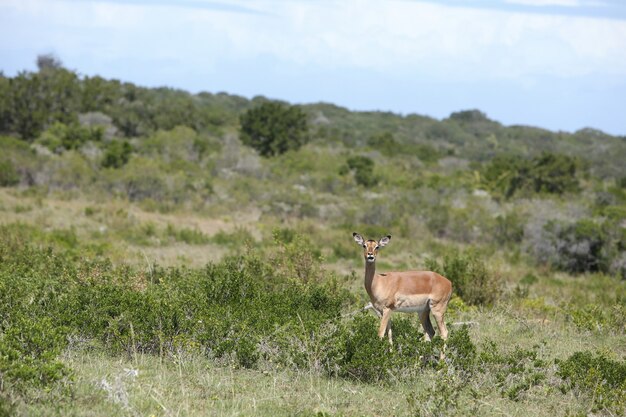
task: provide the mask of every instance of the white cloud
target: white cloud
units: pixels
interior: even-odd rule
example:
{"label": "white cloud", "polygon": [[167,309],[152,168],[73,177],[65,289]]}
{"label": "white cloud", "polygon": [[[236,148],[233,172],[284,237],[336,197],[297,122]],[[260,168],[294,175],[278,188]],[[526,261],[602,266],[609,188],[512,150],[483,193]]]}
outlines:
{"label": "white cloud", "polygon": [[505,0],[505,3],[539,7],[555,6],[566,7],[582,7],[587,6],[596,7],[605,5],[605,3],[599,1],[589,0]]}
{"label": "white cloud", "polygon": [[[454,7],[422,2],[361,0],[357,1],[292,2],[261,0],[232,2],[232,4],[267,12],[266,14],[234,13],[207,8],[188,8],[174,2],[170,5],[133,3],[24,0],[7,0],[2,7],[12,9],[34,26],[28,41],[34,46],[44,38],[47,45],[56,45],[62,58],[67,54],[92,56],[100,62],[129,58],[164,60],[211,69],[223,61],[252,60],[264,56],[296,67],[328,71],[339,69],[367,70],[409,76],[430,76],[443,79],[525,78],[536,75],[567,77],[594,74],[626,75],[626,21],[618,20]],[[506,0],[517,4],[576,6],[591,4],[586,0]]]}

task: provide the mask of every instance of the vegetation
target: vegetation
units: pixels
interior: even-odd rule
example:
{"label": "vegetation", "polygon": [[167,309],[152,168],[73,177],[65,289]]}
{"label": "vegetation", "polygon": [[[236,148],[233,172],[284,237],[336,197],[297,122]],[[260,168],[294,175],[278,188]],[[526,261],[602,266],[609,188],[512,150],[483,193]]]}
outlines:
{"label": "vegetation", "polygon": [[296,150],[306,143],[307,125],[306,115],[298,107],[287,106],[280,103],[267,102],[242,114],[240,118],[242,138],[243,143],[252,147],[264,156],[271,156],[281,154],[289,150]]}
{"label": "vegetation", "polygon": [[[381,112],[353,112],[325,103],[295,106],[258,97],[251,100],[230,95],[143,88],[115,80],[77,75],[52,56],[38,59],[39,71],[0,79],[0,415],[202,415],[211,414],[264,415],[623,415],[626,411],[626,302],[626,191],[622,161],[626,159],[626,140],[588,128],[575,133],[553,132],[525,126],[503,126],[476,110],[460,111],[441,121],[417,115],[400,116]],[[394,346],[377,339],[378,318],[362,309],[369,300],[363,288],[363,261],[350,236],[355,229],[374,239],[392,233],[395,243],[378,259],[378,270],[433,269],[448,277],[455,287],[446,318],[451,337],[425,342],[416,315],[396,314],[393,319]]]}
{"label": "vegetation", "polygon": [[484,183],[488,189],[505,197],[510,198],[517,194],[531,195],[539,193],[562,194],[568,192],[575,192],[579,190],[579,180],[577,176],[577,170],[580,164],[574,159],[568,156],[545,153],[530,160],[525,160],[512,156],[499,156],[493,159],[483,170]]}

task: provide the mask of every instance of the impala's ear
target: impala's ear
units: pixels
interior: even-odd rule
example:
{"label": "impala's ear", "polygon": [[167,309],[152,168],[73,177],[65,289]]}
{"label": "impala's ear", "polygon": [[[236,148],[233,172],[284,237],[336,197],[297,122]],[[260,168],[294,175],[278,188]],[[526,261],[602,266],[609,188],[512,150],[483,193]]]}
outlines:
{"label": "impala's ear", "polygon": [[357,244],[361,245],[362,246],[364,245],[364,241],[363,237],[359,234],[355,232],[354,234],[353,232],[353,237]]}
{"label": "impala's ear", "polygon": [[387,245],[389,242],[391,238],[391,235],[387,235],[379,240],[378,245],[379,247],[383,247]]}

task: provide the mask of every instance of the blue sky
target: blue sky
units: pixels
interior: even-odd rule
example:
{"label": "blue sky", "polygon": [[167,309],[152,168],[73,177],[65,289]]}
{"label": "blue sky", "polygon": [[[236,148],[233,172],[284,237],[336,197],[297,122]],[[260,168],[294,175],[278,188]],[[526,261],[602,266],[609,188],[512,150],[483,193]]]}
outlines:
{"label": "blue sky", "polygon": [[34,70],[37,54],[54,53],[66,66],[84,75],[99,75],[149,86],[167,86],[193,91],[226,92],[250,97],[262,95],[295,103],[330,102],[356,110],[381,110],[404,114],[415,113],[443,119],[457,110],[477,108],[506,125],[523,124],[570,132],[589,126],[612,134],[626,135],[626,2],[619,0],[457,0],[435,1],[400,0],[306,1],[250,0],[246,1],[164,0],[0,0],[0,70],[11,76],[22,70]]}

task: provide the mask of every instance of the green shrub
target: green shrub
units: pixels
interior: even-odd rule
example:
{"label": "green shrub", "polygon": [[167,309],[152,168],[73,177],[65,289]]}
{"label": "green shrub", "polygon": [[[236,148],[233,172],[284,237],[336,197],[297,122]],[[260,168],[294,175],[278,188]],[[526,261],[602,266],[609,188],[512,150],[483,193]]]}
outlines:
{"label": "green shrub", "polygon": [[131,145],[126,141],[115,140],[110,142],[106,145],[103,159],[101,163],[104,168],[119,168],[125,165],[129,160],[132,149]]}
{"label": "green shrub", "polygon": [[384,133],[373,134],[368,140],[368,145],[374,149],[379,151],[385,155],[390,156],[396,155],[400,147],[400,145],[395,139],[391,132],[382,132]]}
{"label": "green shrub", "polygon": [[591,411],[598,411],[605,410],[614,415],[622,415],[626,410],[626,362],[611,360],[602,353],[576,352],[565,360],[557,360],[556,364],[558,368],[557,373],[564,381],[560,388],[564,392],[577,389],[578,395],[585,395],[590,399],[592,406]]}
{"label": "green shrub", "polygon": [[11,160],[5,159],[0,159],[0,187],[5,187],[17,185],[19,183],[20,179],[19,175],[14,166]]}
{"label": "green shrub", "polygon": [[505,352],[499,351],[495,343],[489,340],[483,348],[478,356],[478,361],[481,372],[487,373],[494,377],[496,386],[499,390],[502,396],[514,401],[519,401],[524,393],[534,386],[541,385],[547,378],[546,369],[547,365],[546,361],[542,358],[539,351],[541,345],[536,345],[529,349],[524,349],[517,346],[512,352]]}
{"label": "green shrub", "polygon": [[431,270],[439,273],[447,278],[452,282],[453,288],[453,292],[457,294],[467,303],[471,305],[490,305],[496,302],[501,296],[501,276],[496,272],[489,270],[485,264],[474,251],[465,253],[454,252],[445,256],[442,263],[440,263],[433,259],[426,260],[426,267]]}
{"label": "green shrub", "polygon": [[167,224],[166,235],[173,238],[177,241],[186,243],[192,245],[202,245],[207,243],[210,241],[209,237],[205,235],[202,231],[196,229],[182,228],[177,229],[171,224]]}
{"label": "green shrub", "polygon": [[288,241],[283,240],[283,236],[285,232],[279,229],[274,232],[274,242],[277,247],[271,256],[271,262],[275,267],[278,274],[288,278],[295,279],[305,283],[310,282],[320,282],[323,275],[323,269],[321,263],[323,259],[320,248],[316,245],[306,235],[297,234],[290,236]]}
{"label": "green shrub", "polygon": [[281,154],[289,150],[297,150],[308,141],[308,128],[306,115],[297,107],[289,106],[276,102],[265,102],[259,106],[249,110],[240,117],[241,131],[241,139],[244,144],[253,147],[263,156],[272,156]]}
{"label": "green shrub", "polygon": [[380,339],[377,333],[380,321],[371,314],[361,313],[342,326],[328,342],[338,347],[333,351],[332,359],[336,366],[333,374],[349,379],[353,379],[363,382],[387,382],[419,376],[420,370],[426,367],[438,369],[448,364],[465,377],[473,372],[477,351],[469,336],[467,327],[452,330],[446,344],[446,362],[439,361],[440,354],[444,348],[444,341],[439,337],[435,337],[432,342],[425,341],[420,329],[407,318],[399,315],[394,316],[392,321],[393,337],[393,346],[391,347],[387,338]]}
{"label": "green shrub", "polygon": [[219,245],[223,245],[232,248],[244,248],[254,243],[255,240],[251,233],[246,229],[242,227],[238,227],[231,232],[221,231],[212,236],[210,240],[214,243]]}
{"label": "green shrub", "polygon": [[564,308],[565,312],[572,321],[576,327],[582,330],[589,331],[610,331],[620,333],[626,332],[626,307],[622,304],[615,304],[610,309],[596,304],[590,304],[580,307],[579,305],[573,304]]}
{"label": "green shrub", "polygon": [[528,160],[513,156],[502,155],[494,158],[489,164],[485,165],[481,172],[481,185],[492,191],[496,195],[501,196],[507,199],[517,195],[527,196],[538,193],[560,194],[579,191],[580,187],[578,175],[582,164],[576,159],[568,156],[550,153],[545,153],[532,159]]}
{"label": "green shrub", "polygon": [[568,222],[550,221],[544,227],[544,232],[548,240],[549,250],[543,252],[540,259],[547,261],[558,269],[573,273],[601,271],[608,271],[607,251],[608,241],[606,233],[602,225],[589,219],[583,219],[576,222]]}
{"label": "green shrub", "polygon": [[342,346],[343,356],[338,364],[339,370],[339,376],[364,382],[374,382],[388,380],[389,376],[399,364],[394,360],[395,356],[386,338],[380,339],[377,332],[379,322],[370,314],[361,314],[356,316],[351,324],[342,335]]}
{"label": "green shrub", "polygon": [[454,415],[459,415],[459,406],[461,402],[461,395],[467,386],[466,381],[457,374],[454,369],[444,366],[437,374],[436,376],[427,382],[427,388],[407,397],[409,408],[414,416],[435,416],[440,417]]}
{"label": "green shrub", "polygon": [[0,334],[0,387],[4,381],[18,391],[23,391],[31,387],[44,388],[49,387],[60,381],[71,377],[71,371],[64,366],[57,358],[66,343],[64,328],[56,326],[49,317],[30,317],[19,315],[14,315],[9,325],[3,328]]}
{"label": "green shrub", "polygon": [[374,161],[368,157],[359,155],[357,156],[353,156],[348,158],[345,165],[340,168],[339,175],[346,175],[352,172],[355,180],[357,184],[367,187],[375,186],[380,181],[374,170]]}
{"label": "green shrub", "polygon": [[51,151],[59,153],[66,150],[74,150],[78,149],[84,144],[89,141],[98,142],[102,140],[104,132],[103,128],[99,126],[87,127],[82,126],[77,123],[66,124],[59,122],[54,122],[41,136],[37,142],[51,150]]}
{"label": "green shrub", "polygon": [[457,369],[470,373],[473,372],[478,353],[477,348],[471,340],[469,333],[469,329],[467,326],[463,326],[459,329],[452,330],[446,343],[446,354],[449,359],[451,364]]}
{"label": "green shrub", "polygon": [[496,216],[496,222],[495,229],[493,234],[497,243],[500,244],[518,244],[522,241],[524,234],[524,228],[526,221],[523,217],[517,214],[517,212],[512,212],[507,214]]}

